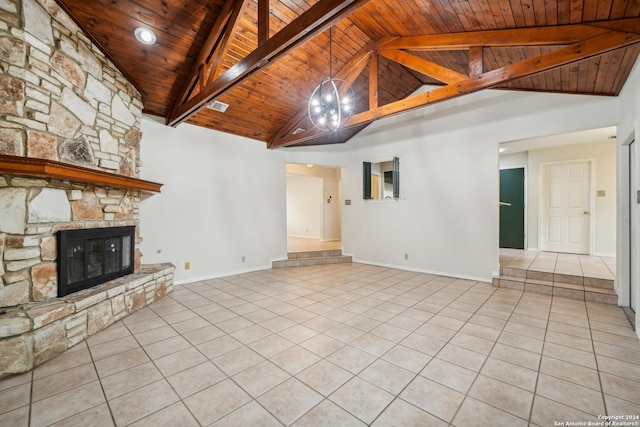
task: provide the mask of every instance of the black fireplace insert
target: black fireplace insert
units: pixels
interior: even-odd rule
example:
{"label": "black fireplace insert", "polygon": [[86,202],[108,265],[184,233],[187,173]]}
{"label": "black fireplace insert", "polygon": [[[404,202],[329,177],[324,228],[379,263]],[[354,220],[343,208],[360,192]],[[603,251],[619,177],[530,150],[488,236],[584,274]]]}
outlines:
{"label": "black fireplace insert", "polygon": [[64,296],[91,287],[134,272],[134,244],[135,226],[75,230],[63,230],[58,232],[58,297]]}

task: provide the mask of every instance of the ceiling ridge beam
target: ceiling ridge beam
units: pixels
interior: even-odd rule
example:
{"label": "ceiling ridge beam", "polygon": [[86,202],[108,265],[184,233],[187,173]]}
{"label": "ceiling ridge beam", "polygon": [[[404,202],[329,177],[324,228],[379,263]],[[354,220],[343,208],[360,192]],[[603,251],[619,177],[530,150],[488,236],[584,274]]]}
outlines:
{"label": "ceiling ridge beam", "polygon": [[[368,124],[378,119],[387,117],[446,100],[472,93],[520,78],[532,75],[596,56],[640,42],[640,34],[635,34],[613,30],[588,39],[577,42],[565,47],[496,69],[489,71],[477,76],[472,76],[462,81],[437,88],[433,90],[393,102],[389,104],[353,115],[340,129]],[[271,144],[270,148],[283,147],[308,141],[329,133],[318,129],[314,129],[302,135],[289,135]]]}
{"label": "ceiling ridge beam", "polygon": [[173,111],[168,118],[167,125],[176,126],[186,120],[217,97],[222,95],[247,79],[250,75],[278,57],[287,53],[312,38],[369,1],[370,0],[320,0],[291,22],[236,64],[209,84],[195,96],[185,102]]}

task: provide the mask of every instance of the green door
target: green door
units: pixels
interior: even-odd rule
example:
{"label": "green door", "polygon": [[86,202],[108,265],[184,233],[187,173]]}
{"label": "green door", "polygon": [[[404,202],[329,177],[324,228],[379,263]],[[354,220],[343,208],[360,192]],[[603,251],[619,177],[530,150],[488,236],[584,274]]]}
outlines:
{"label": "green door", "polygon": [[500,170],[500,227],[499,242],[500,248],[507,248],[524,249],[524,168]]}

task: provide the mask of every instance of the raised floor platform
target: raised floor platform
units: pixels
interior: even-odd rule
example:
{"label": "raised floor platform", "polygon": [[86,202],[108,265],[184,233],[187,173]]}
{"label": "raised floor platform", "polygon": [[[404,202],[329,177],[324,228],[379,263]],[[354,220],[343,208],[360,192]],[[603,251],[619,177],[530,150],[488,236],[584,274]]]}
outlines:
{"label": "raised floor platform", "polygon": [[298,267],[303,266],[322,265],[329,264],[352,263],[352,256],[342,255],[342,250],[325,250],[301,252],[289,252],[286,260],[273,261],[272,268]]}
{"label": "raised floor platform", "polygon": [[614,290],[615,272],[615,258],[561,253],[529,251],[513,249],[500,249],[500,276],[492,281],[494,286],[560,296],[576,299],[611,304],[617,304],[618,297]]}

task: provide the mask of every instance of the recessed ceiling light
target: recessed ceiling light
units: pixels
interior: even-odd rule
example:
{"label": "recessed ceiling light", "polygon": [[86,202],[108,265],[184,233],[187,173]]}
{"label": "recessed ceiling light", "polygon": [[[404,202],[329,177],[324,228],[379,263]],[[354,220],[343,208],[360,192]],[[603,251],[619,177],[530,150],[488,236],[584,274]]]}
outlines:
{"label": "recessed ceiling light", "polygon": [[500,153],[502,153],[506,151],[507,149],[503,147],[500,147],[499,150]]}
{"label": "recessed ceiling light", "polygon": [[151,30],[147,28],[143,27],[137,27],[134,32],[135,38],[141,43],[147,45],[153,45],[157,41],[157,37],[155,33]]}

